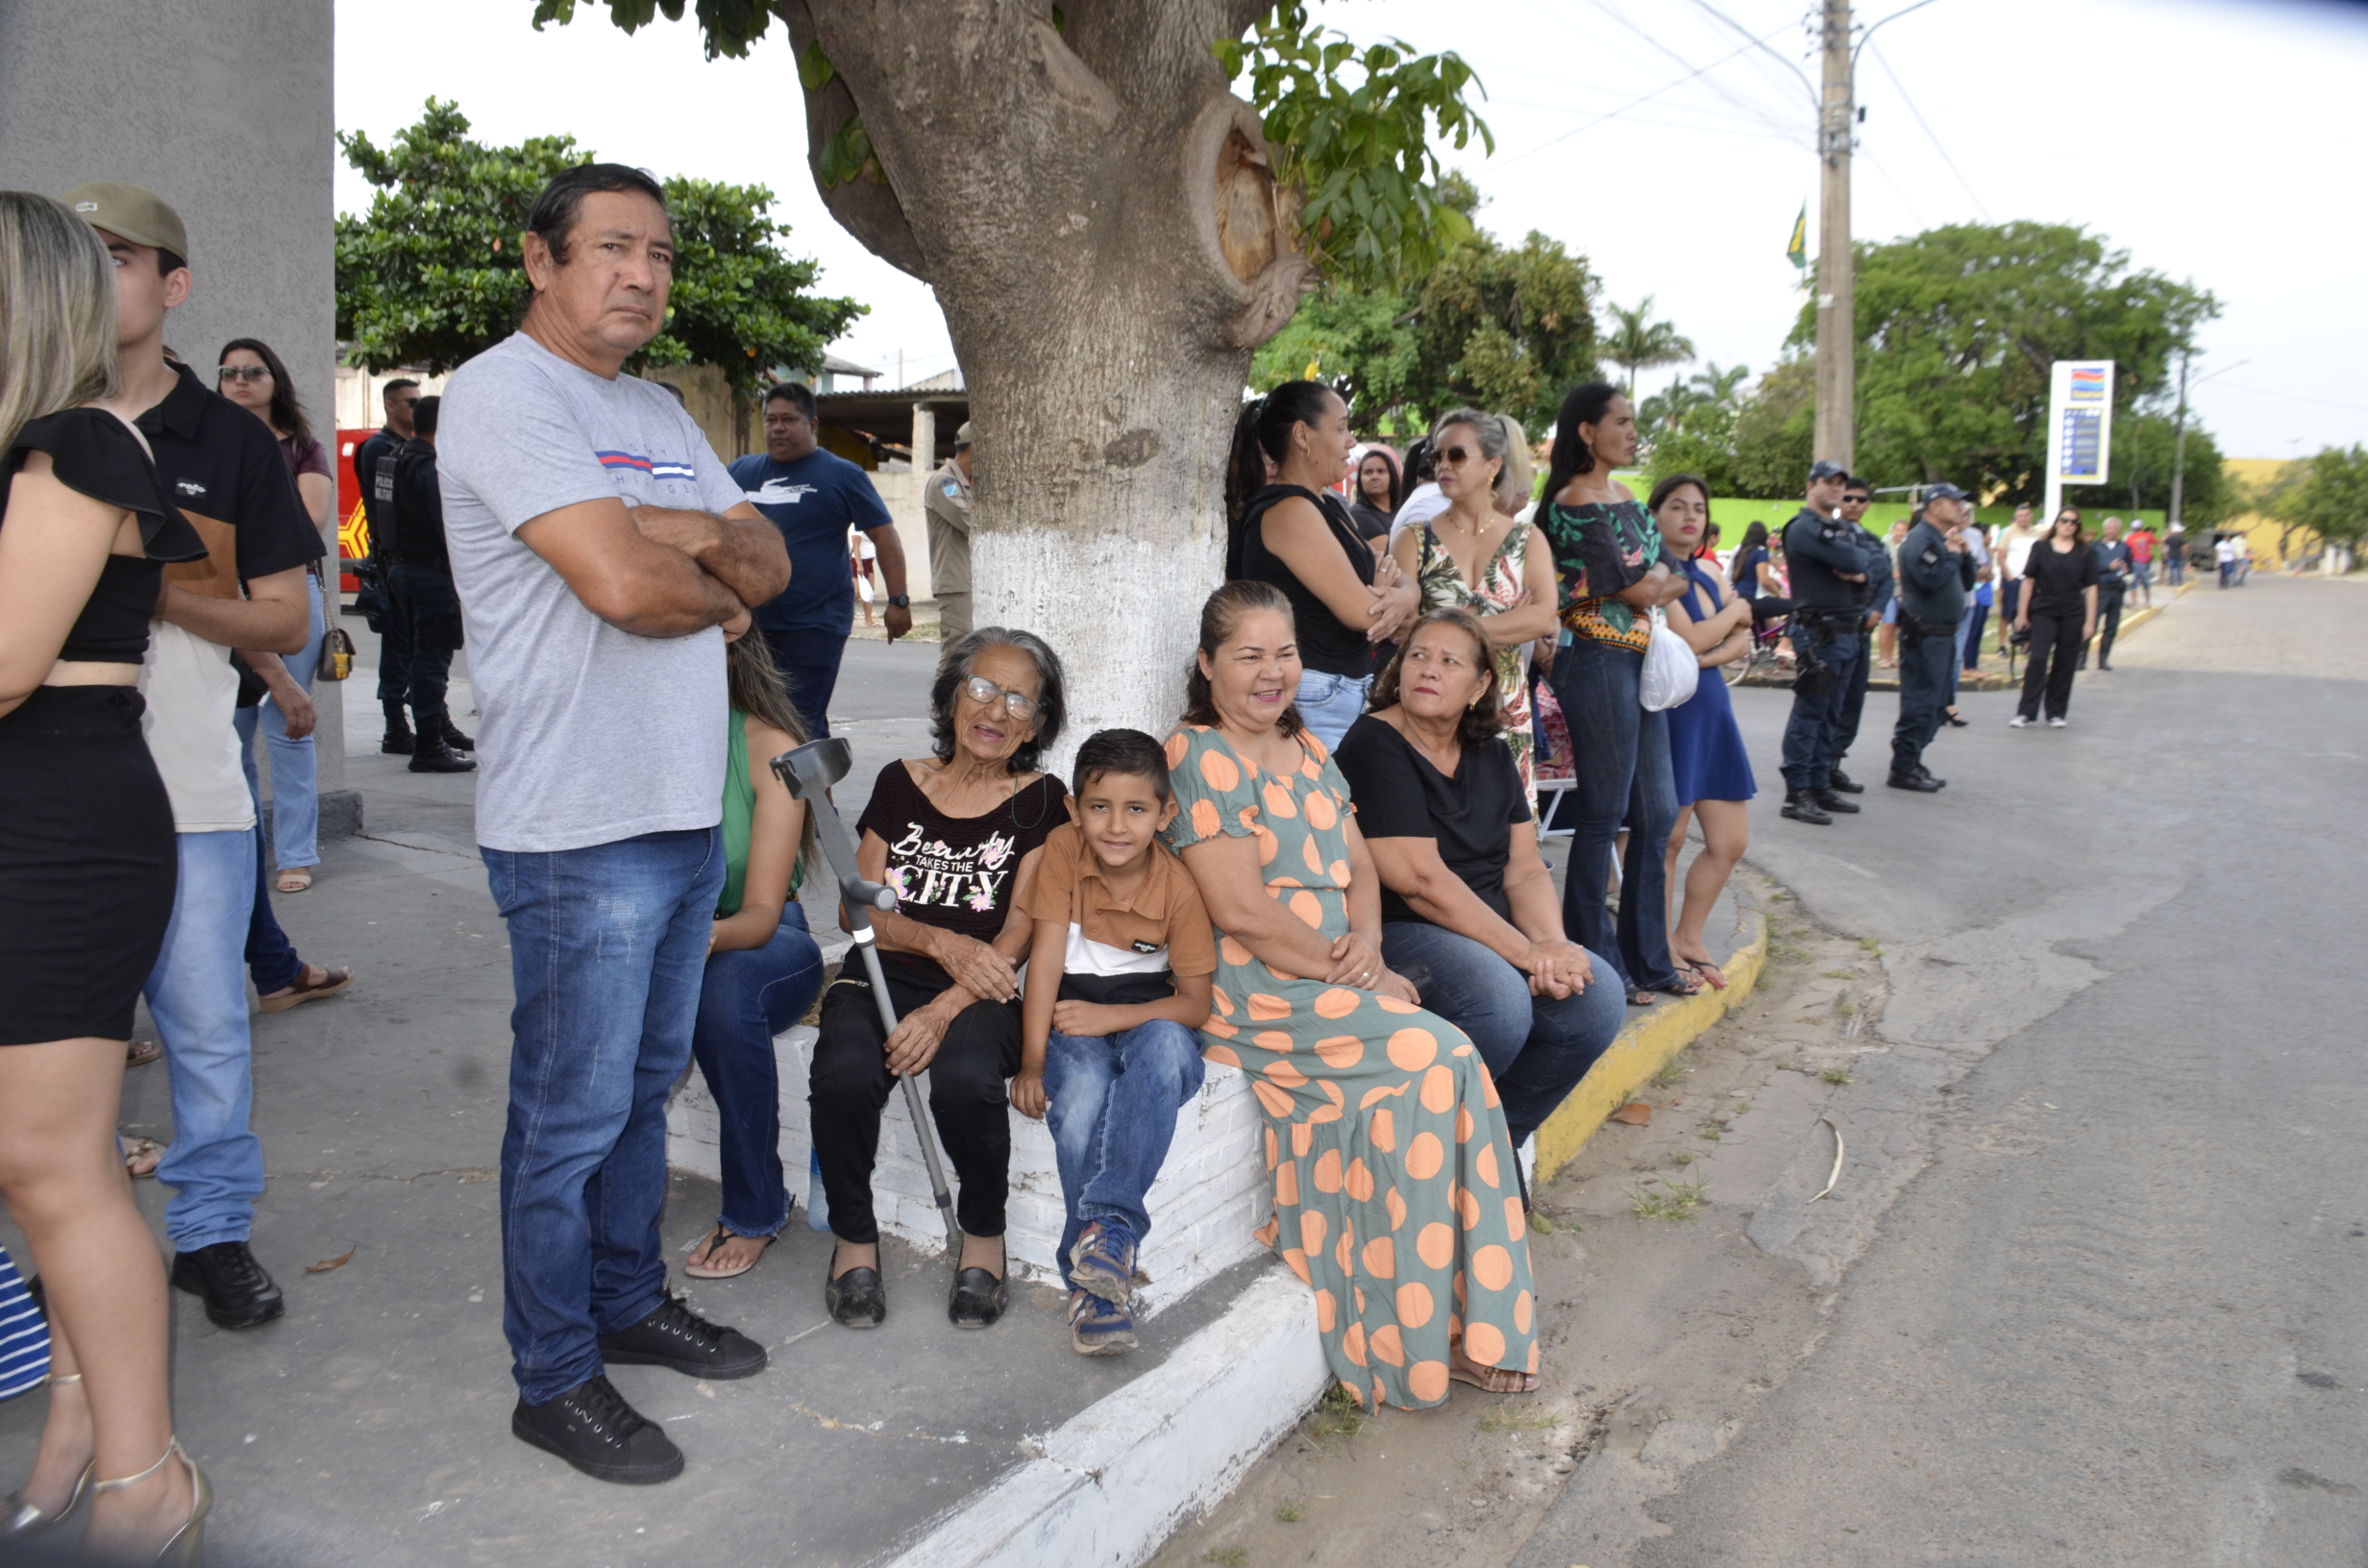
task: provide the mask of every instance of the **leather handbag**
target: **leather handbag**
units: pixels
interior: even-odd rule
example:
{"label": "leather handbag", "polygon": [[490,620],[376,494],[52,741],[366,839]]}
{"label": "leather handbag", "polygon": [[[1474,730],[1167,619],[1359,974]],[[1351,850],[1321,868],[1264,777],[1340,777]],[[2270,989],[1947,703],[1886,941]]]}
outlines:
{"label": "leather handbag", "polygon": [[325,632],[314,679],[324,681],[343,681],[350,676],[356,654],[356,648],[350,636],[342,627],[333,625]]}

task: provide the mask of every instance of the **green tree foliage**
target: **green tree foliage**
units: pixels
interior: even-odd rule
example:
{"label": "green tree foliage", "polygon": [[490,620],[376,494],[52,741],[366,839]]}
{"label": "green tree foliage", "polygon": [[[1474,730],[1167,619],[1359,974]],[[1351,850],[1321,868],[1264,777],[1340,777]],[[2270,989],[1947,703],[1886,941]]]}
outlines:
{"label": "green tree foliage", "polygon": [[2307,529],[2324,540],[2357,544],[2368,532],[2368,449],[2356,444],[2348,449],[2331,447],[2301,463],[2289,464],[2260,501],[2260,511],[2291,528]]}
{"label": "green tree foliage", "polygon": [[[2100,487],[2076,487],[2066,492],[2068,499],[2084,508],[2128,506],[2134,509],[2168,509],[2178,443],[2174,419],[2161,413],[2121,414],[2116,416],[2111,433],[2110,484]],[[2186,429],[2183,514],[2188,527],[2210,527],[2245,508],[2239,489],[2222,470],[2222,453],[2211,434],[2196,423],[2191,409]]]}
{"label": "green tree foliage", "polygon": [[1645,467],[1654,481],[1675,473],[1692,473],[1707,479],[1713,495],[1740,495],[1736,460],[1738,424],[1746,404],[1739,389],[1749,375],[1747,366],[1721,367],[1713,361],[1706,370],[1645,400],[1638,415],[1646,439]]}
{"label": "green tree foliage", "polygon": [[[456,104],[430,99],[421,120],[380,148],[360,134],[339,134],[348,160],[378,189],[367,215],[339,217],[335,229],[336,331],[352,362],[376,371],[404,365],[448,370],[513,331],[527,294],[519,238],[535,196],[554,174],[595,156],[566,136],[536,137],[515,147],[495,147],[468,139],[469,123]],[[809,369],[865,307],[851,300],[812,295],[816,264],[787,257],[777,247],[788,232],[767,215],[774,197],[767,188],[676,178],[663,183],[676,234],[677,259],[666,327],[629,368],[698,362],[718,364],[736,390],[753,392],[779,367]]]}
{"label": "green tree foliage", "polygon": [[[1261,114],[1278,185],[1296,193],[1302,245],[1329,279],[1385,290],[1421,279],[1446,252],[1469,236],[1468,208],[1458,209],[1436,148],[1444,143],[1461,152],[1475,141],[1492,153],[1493,135],[1468,100],[1468,91],[1484,90],[1468,64],[1452,52],[1425,56],[1396,37],[1360,48],[1343,34],[1311,24],[1306,4],[1284,0],[1240,38],[1211,38],[1211,49],[1229,79],[1247,78],[1246,97]],[[611,22],[629,34],[663,15],[678,22],[690,11],[701,28],[708,58],[744,56],[775,20],[764,0],[536,0],[533,26],[572,21],[580,7],[605,6]],[[858,116],[850,116],[825,149],[824,184],[879,174]],[[808,91],[829,81],[830,63],[812,48],[799,65]],[[1055,27],[1063,25],[1058,6],[1049,9]]]}
{"label": "green tree foliage", "polygon": [[1783,361],[1764,377],[1737,413],[1732,469],[1736,495],[1773,499],[1799,496],[1813,460],[1814,369],[1813,360],[1803,355]]}
{"label": "green tree foliage", "polygon": [[1690,362],[1694,355],[1694,346],[1668,322],[1651,320],[1653,298],[1647,295],[1634,307],[1607,305],[1607,324],[1601,349],[1602,356],[1628,371],[1628,394],[1634,402],[1637,371]]}
{"label": "green tree foliage", "polygon": [[1470,222],[1441,184],[1447,175],[1435,148],[1443,142],[1462,152],[1475,139],[1492,153],[1493,135],[1465,98],[1480,83],[1457,54],[1423,55],[1394,37],[1360,48],[1339,32],[1311,25],[1306,5],[1285,0],[1239,39],[1213,39],[1212,48],[1229,80],[1248,76],[1246,97],[1261,114],[1278,186],[1299,192],[1300,243],[1329,280],[1389,289],[1421,278],[1473,233]]}
{"label": "green tree foliage", "polygon": [[[2180,353],[2192,348],[2195,330],[2219,312],[2212,295],[2151,271],[2132,270],[2128,254],[2080,227],[2018,222],[1993,226],[1961,225],[1933,230],[1899,241],[1857,247],[1857,469],[1882,485],[1946,479],[2010,501],[2038,501],[2043,495],[2051,362],[2060,359],[2112,359],[2116,365],[2115,407],[2120,414],[2161,399]],[[1805,303],[1788,344],[1804,348],[1815,341],[1814,303]]]}
{"label": "green tree foliage", "polygon": [[1569,255],[1560,243],[1534,232],[1515,250],[1479,232],[1448,253],[1413,296],[1335,284],[1311,298],[1279,334],[1260,349],[1253,364],[1253,385],[1263,389],[1305,374],[1310,364],[1348,401],[1361,427],[1418,431],[1453,407],[1468,404],[1517,415],[1534,436],[1550,427],[1560,398],[1570,386],[1596,375],[1594,320],[1590,302],[1597,286],[1582,258]]}

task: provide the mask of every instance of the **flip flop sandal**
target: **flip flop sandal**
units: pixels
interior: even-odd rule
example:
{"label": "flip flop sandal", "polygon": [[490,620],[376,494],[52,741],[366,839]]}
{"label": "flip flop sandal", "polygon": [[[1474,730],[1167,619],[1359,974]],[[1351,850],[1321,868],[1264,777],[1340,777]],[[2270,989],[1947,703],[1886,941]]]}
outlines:
{"label": "flip flop sandal", "polygon": [[[144,1138],[125,1139],[119,1136],[118,1140],[127,1172],[135,1179],[152,1179],[166,1151],[168,1146],[157,1140]],[[146,1168],[139,1168],[143,1162]]]}
{"label": "flip flop sandal", "polygon": [[325,968],[323,981],[317,985],[310,982],[310,969],[308,966],[288,989],[259,1000],[259,1010],[267,1014],[285,1011],[305,1002],[333,994],[348,986],[355,976],[350,968]]}
{"label": "flip flop sandal", "polygon": [[[1451,1366],[1449,1375],[1452,1380],[1489,1392],[1509,1395],[1535,1393],[1541,1385],[1541,1378],[1536,1374],[1517,1373],[1510,1369],[1491,1368],[1478,1372]],[[1501,1377],[1517,1380],[1513,1386],[1492,1386],[1484,1373],[1494,1373]]]}
{"label": "flip flop sandal", "polygon": [[736,1278],[752,1270],[773,1243],[777,1240],[777,1234],[756,1237],[741,1237],[719,1224],[706,1242],[707,1256],[711,1259],[718,1248],[732,1239],[748,1239],[760,1241],[759,1252],[747,1263],[738,1267],[717,1268],[706,1262],[696,1263],[686,1262],[682,1269],[686,1276],[703,1280],[724,1280]]}
{"label": "flip flop sandal", "polygon": [[1659,998],[1648,990],[1631,987],[1625,992],[1626,1004],[1631,1007],[1643,1007],[1654,1005]]}
{"label": "flip flop sandal", "polygon": [[126,1065],[127,1068],[149,1065],[160,1059],[163,1053],[158,1041],[143,1040],[133,1040],[128,1044]]}
{"label": "flip flop sandal", "polygon": [[1642,989],[1677,997],[1690,997],[1698,993],[1704,989],[1705,983],[1690,966],[1680,966],[1667,982]]}

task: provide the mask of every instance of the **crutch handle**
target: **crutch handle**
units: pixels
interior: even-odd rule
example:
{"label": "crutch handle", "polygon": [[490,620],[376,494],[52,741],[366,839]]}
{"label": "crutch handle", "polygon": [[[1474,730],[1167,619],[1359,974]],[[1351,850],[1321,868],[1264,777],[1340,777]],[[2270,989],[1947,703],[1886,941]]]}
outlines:
{"label": "crutch handle", "polygon": [[851,876],[841,883],[842,899],[849,905],[885,912],[896,910],[900,895],[893,887]]}

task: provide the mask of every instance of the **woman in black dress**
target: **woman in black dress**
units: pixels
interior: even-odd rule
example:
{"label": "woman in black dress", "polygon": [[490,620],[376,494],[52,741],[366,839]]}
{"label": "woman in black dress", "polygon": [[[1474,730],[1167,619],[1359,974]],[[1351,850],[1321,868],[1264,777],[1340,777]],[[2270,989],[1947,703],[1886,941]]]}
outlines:
{"label": "woman in black dress", "polygon": [[1028,954],[1034,921],[1023,912],[1046,838],[1069,820],[1063,784],[1037,765],[1063,726],[1066,695],[1060,662],[1050,648],[1028,632],[982,626],[945,652],[932,688],[933,754],[887,764],[858,822],[860,874],[898,890],[899,909],[873,917],[881,966],[900,1025],[885,1034],[863,965],[851,957],[824,994],[809,1087],[811,1126],[836,1247],[824,1296],[832,1318],[848,1328],[875,1328],[886,1315],[872,1184],[883,1112],[899,1078],[929,1069],[932,1116],[958,1181],[957,1213],[964,1238],[948,1313],[957,1328],[985,1328],[999,1319],[1005,1302],[1005,1222],[1010,1139],[1006,1084],[1022,1064],[1019,968]]}
{"label": "woman in black dress", "polygon": [[2084,536],[2081,513],[2067,506],[2059,513],[2049,537],[2033,547],[2022,573],[2023,590],[2017,606],[2015,629],[2030,633],[2027,670],[2013,727],[2027,727],[2040,720],[2043,705],[2048,726],[2064,728],[2079,653],[2093,634],[2097,618],[2098,574],[2094,557]]}
{"label": "woman in black dress", "polygon": [[92,230],[54,200],[0,191],[0,1195],[33,1249],[52,1317],[52,1402],[31,1479],[6,1501],[0,1545],[46,1531],[90,1502],[84,1552],[136,1560],[197,1548],[210,1494],[170,1432],[165,1281],[157,1245],[130,1196],[112,1137],[136,1001],[166,934],[176,882],[176,841],[168,798],[141,734],[138,674],[166,561],[202,558],[205,545],[171,502],[139,434],[103,402],[118,392],[111,260]]}

